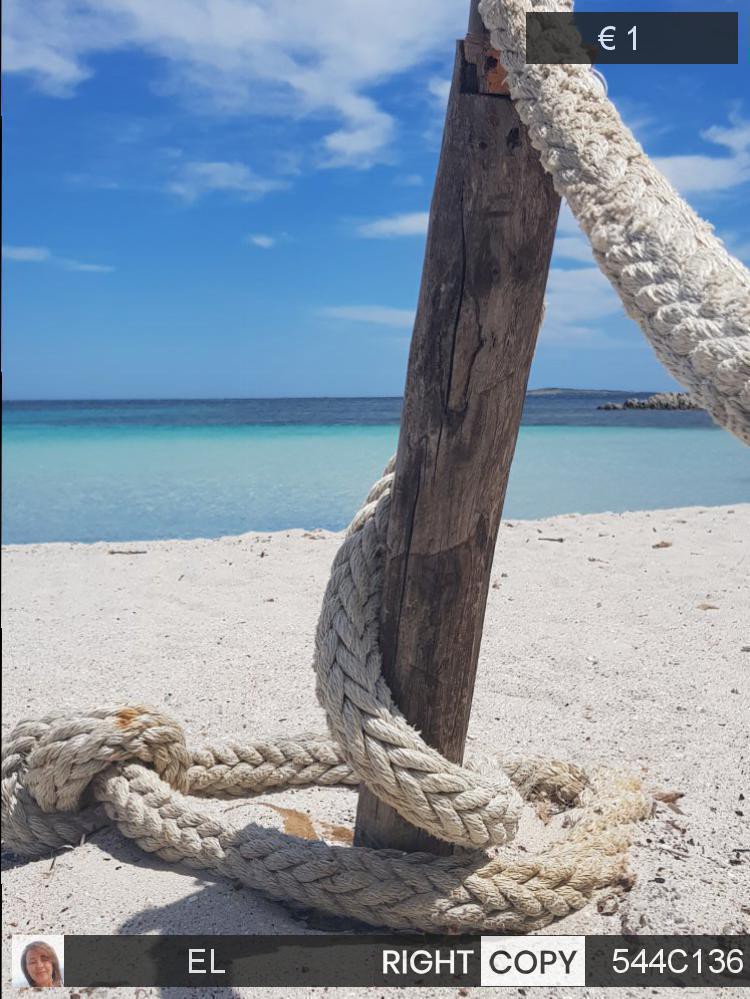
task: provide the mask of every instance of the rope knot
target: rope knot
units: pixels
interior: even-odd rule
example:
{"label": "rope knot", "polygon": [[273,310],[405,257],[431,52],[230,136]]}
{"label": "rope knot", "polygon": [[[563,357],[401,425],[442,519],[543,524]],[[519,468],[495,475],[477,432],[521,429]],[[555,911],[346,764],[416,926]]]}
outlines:
{"label": "rope knot", "polygon": [[48,847],[79,841],[81,835],[102,824],[100,810],[90,806],[86,792],[96,777],[114,766],[135,761],[151,766],[163,780],[177,790],[187,792],[190,761],[183,732],[178,723],[155,709],[139,705],[90,711],[85,714],[53,714],[38,720],[22,721],[12,732],[2,748],[2,814],[5,842],[12,848],[26,848],[35,840]]}

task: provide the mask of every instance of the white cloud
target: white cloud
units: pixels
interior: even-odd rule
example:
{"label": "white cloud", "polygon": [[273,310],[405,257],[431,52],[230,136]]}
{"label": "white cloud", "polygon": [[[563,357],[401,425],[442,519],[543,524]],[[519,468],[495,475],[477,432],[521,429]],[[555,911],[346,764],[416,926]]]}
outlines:
{"label": "white cloud", "polygon": [[113,266],[82,262],[71,258],[54,256],[47,247],[23,247],[19,246],[3,245],[2,250],[3,259],[19,262],[44,263],[51,263],[70,271],[98,273],[109,273],[115,270]]}
{"label": "white cloud", "polygon": [[567,202],[563,201],[560,210],[554,247],[554,258],[572,260],[590,265],[594,263],[589,241],[579,226]]}
{"label": "white cloud", "polygon": [[413,326],[416,311],[407,309],[400,309],[377,305],[352,305],[350,306],[331,306],[320,309],[318,314],[325,318],[397,328],[407,329]]}
{"label": "white cloud", "polygon": [[408,236],[421,236],[426,234],[429,220],[429,212],[414,212],[412,213],[405,213],[378,219],[359,225],[356,232],[361,236],[367,238],[390,238]]}
{"label": "white cloud", "polygon": [[348,121],[347,126],[325,136],[323,140],[324,153],[319,164],[325,167],[351,166],[365,168],[384,158],[383,151],[391,142],[395,129],[395,124],[391,116],[379,110],[374,102],[368,98],[352,95],[349,99],[338,101],[338,108]]}
{"label": "white cloud", "polygon": [[592,320],[597,321],[605,316],[622,311],[622,305],[608,280],[596,266],[572,269],[551,268],[547,289],[547,314],[552,318],[564,317],[567,322],[578,323]]}
{"label": "white cloud", "polygon": [[654,157],[654,162],[682,194],[702,194],[722,191],[750,181],[750,123],[735,113],[730,116],[730,124],[726,126],[715,125],[702,132],[701,136],[705,141],[730,149],[731,155],[718,157],[701,154],[694,154]]}
{"label": "white cloud", "polygon": [[257,247],[264,249],[269,249],[273,247],[276,242],[275,238],[265,234],[251,234],[246,237],[246,242]]}
{"label": "white cloud", "polygon": [[[68,97],[73,94],[77,85],[90,76],[89,70],[78,63],[76,57],[64,54],[56,44],[55,35],[62,27],[58,22],[50,34],[45,30],[43,12],[25,5],[22,17],[22,37],[14,36],[12,23],[3,31],[2,50],[3,70],[7,72],[21,72],[33,75],[40,89],[51,96]],[[6,6],[6,18],[13,16],[13,3]]]}
{"label": "white cloud", "polygon": [[[653,102],[633,98],[631,94],[618,93],[612,97],[619,113],[625,123],[636,136],[641,143],[657,138],[674,129],[674,122],[660,113],[658,105]],[[606,73],[606,67],[600,67],[600,71]]]}
{"label": "white cloud", "polygon": [[437,101],[441,108],[446,108],[450,92],[451,80],[436,77],[432,77],[428,82],[427,86],[429,94]]}
{"label": "white cloud", "polygon": [[654,158],[655,163],[682,194],[690,194],[720,191],[736,186],[750,180],[750,158],[744,155],[720,158],[701,155],[678,155]]}
{"label": "white cloud", "polygon": [[725,146],[737,155],[747,153],[750,148],[750,120],[745,120],[735,111],[730,117],[730,127],[714,125],[702,133],[702,137],[716,144]]}
{"label": "white cloud", "polygon": [[736,232],[722,232],[721,237],[729,252],[747,264],[750,264],[750,240],[747,236]]}
{"label": "white cloud", "polygon": [[72,271],[94,273],[110,273],[114,272],[115,268],[109,265],[103,265],[91,263],[87,263],[67,258],[60,258],[57,262],[66,269]]}
{"label": "white cloud", "polygon": [[288,182],[260,177],[243,163],[218,161],[214,162],[189,162],[180,166],[174,179],[168,185],[166,189],[191,203],[204,194],[215,191],[234,192],[249,200],[257,199],[270,192],[286,187]]}
{"label": "white cloud", "polygon": [[601,326],[607,319],[624,311],[621,303],[606,277],[595,267],[564,269],[554,267],[550,271],[546,294],[546,309],[542,332],[543,342],[561,344],[579,342],[583,340],[594,340],[601,336]]}
{"label": "white cloud", "polygon": [[49,260],[51,255],[49,249],[45,247],[16,246],[2,245],[2,257],[5,259],[22,262],[43,262]]}
{"label": "white cloud", "polygon": [[414,173],[409,174],[399,175],[394,179],[394,183],[399,186],[412,187],[421,186],[424,182],[423,178],[420,174]]}
{"label": "white cloud", "polygon": [[322,165],[366,166],[383,159],[396,130],[393,120],[368,94],[368,90],[444,51],[464,30],[465,9],[453,0],[379,0],[374,26],[369,24],[362,3],[342,0],[130,0],[6,0],[4,69],[29,74],[42,89],[57,96],[71,95],[78,84],[92,74],[96,54],[135,47],[160,60],[158,87],[162,93],[178,94],[193,110],[206,108],[223,113],[300,115],[313,114],[335,119],[336,125],[322,140]]}

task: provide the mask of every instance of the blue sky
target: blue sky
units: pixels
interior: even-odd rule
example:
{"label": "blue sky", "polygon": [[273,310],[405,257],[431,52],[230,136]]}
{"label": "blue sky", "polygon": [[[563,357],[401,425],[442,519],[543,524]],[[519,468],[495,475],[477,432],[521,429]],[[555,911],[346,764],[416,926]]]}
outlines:
{"label": "blue sky", "polygon": [[[203,397],[311,395],[400,395],[403,386],[410,329],[418,289],[427,212],[437,159],[454,39],[465,33],[466,0],[201,0],[8,0],[5,5],[4,312],[4,395],[13,398]],[[738,256],[750,262],[750,75],[745,44],[740,66],[607,67],[610,94],[644,146]],[[645,389],[675,387],[597,270],[571,215],[563,211],[548,289],[547,312],[530,384]],[[581,9],[643,9],[644,2],[598,2]],[[705,2],[648,4],[648,9],[705,10]],[[738,9],[735,3],[711,3],[711,9]]]}

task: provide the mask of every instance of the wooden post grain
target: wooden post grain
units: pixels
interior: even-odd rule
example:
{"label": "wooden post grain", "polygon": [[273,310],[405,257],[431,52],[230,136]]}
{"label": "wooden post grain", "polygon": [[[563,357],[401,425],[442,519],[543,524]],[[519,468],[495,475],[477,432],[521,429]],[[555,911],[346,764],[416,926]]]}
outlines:
{"label": "wooden post grain", "polygon": [[[495,543],[538,330],[559,206],[559,202],[509,98],[502,94],[501,70],[487,40],[474,33],[458,45],[441,153],[431,209],[419,303],[410,352],[387,543],[381,628],[384,675],[402,712],[429,743],[455,762],[463,758]],[[412,827],[363,787],[358,803],[355,844],[448,853],[452,847]]]}

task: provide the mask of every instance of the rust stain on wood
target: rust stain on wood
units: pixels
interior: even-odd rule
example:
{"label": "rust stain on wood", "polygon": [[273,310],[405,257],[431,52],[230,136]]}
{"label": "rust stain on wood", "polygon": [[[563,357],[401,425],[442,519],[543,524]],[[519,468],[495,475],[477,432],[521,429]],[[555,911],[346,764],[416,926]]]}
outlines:
{"label": "rust stain on wood", "polygon": [[485,51],[484,60],[484,72],[485,92],[505,95],[509,94],[506,71],[499,60],[499,54],[496,50],[490,49]]}
{"label": "rust stain on wood", "polygon": [[509,96],[509,90],[507,82],[507,73],[500,61],[500,53],[491,46],[487,38],[472,35],[468,35],[463,43],[463,53],[465,62],[476,69],[475,81],[477,92],[483,94]]}

